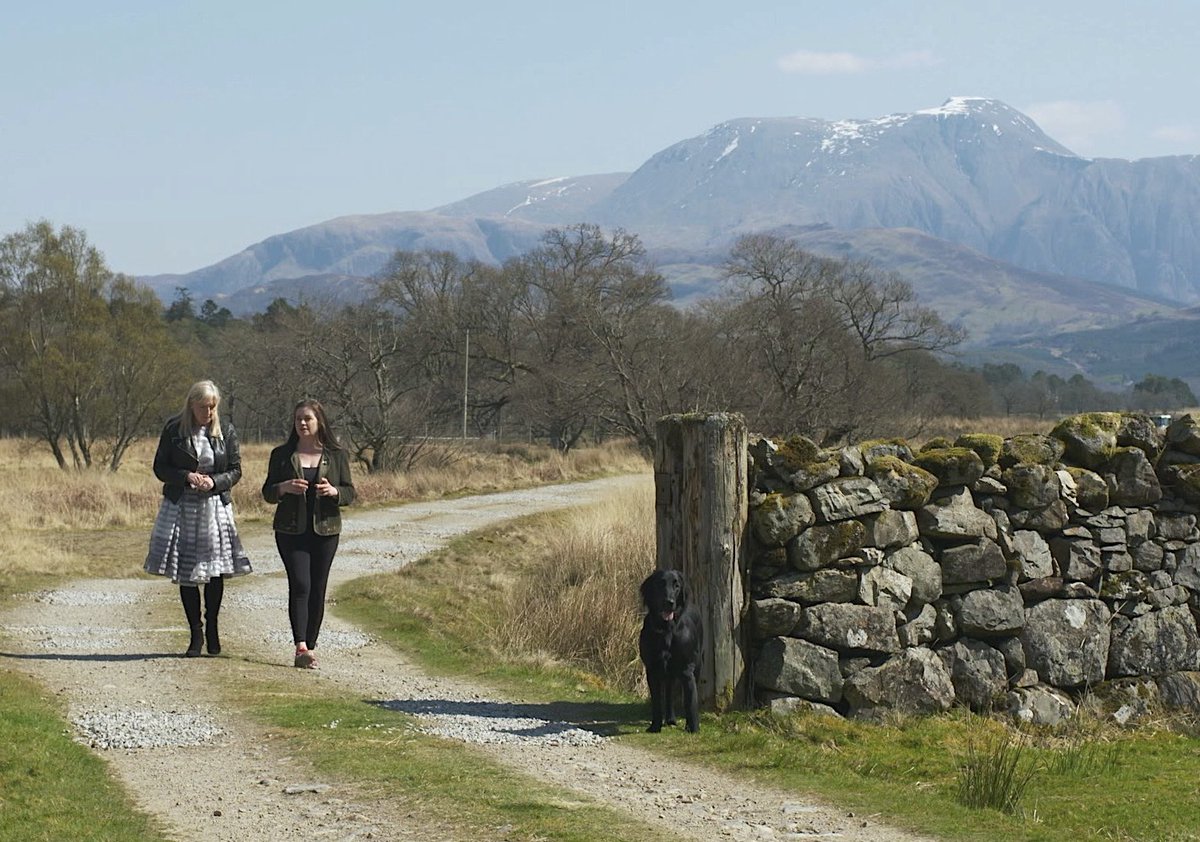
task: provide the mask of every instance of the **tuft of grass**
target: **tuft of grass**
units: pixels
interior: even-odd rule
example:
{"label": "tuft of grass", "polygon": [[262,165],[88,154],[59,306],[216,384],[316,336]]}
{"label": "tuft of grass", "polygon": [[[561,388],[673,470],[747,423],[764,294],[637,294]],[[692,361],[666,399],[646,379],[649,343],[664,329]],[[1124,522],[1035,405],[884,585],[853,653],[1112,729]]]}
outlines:
{"label": "tuft of grass", "polygon": [[968,744],[967,755],[959,770],[957,798],[962,804],[975,809],[988,808],[1010,814],[1015,813],[1036,771],[1032,764],[1025,759],[1023,745],[1008,732],[979,748],[974,742]]}
{"label": "tuft of grass", "polygon": [[0,671],[0,794],[0,840],[37,840],[102,839],[111,842],[149,842],[169,839],[151,818],[137,810],[119,786],[108,777],[104,761],[67,737],[61,712],[47,698],[45,692],[25,676],[9,671]]}

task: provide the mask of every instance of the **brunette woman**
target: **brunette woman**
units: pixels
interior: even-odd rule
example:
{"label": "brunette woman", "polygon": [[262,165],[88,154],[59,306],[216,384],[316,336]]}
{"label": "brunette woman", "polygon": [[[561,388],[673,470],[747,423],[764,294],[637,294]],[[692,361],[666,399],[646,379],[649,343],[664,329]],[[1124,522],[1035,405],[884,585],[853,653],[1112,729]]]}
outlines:
{"label": "brunette woman", "polygon": [[[226,577],[251,572],[251,565],[238,536],[229,491],[241,478],[240,450],[232,423],[222,424],[219,414],[220,392],[211,380],[196,382],[188,392],[183,411],[168,421],[161,434],[153,463],[154,475],[163,482],[163,497],[153,529],[144,568],[147,573],[166,576],[178,585],[191,636],[185,657],[198,657],[205,642],[210,656],[221,653],[218,620]],[[204,619],[201,623],[201,586],[203,590]]]}
{"label": "brunette woman", "polygon": [[287,574],[289,586],[289,618],[295,645],[294,666],[301,668],[316,668],[315,653],[324,613],[326,592],[331,566],[337,549],[341,527],[340,508],[353,502],[355,494],[347,453],[340,445],[330,426],[320,401],[307,399],[299,402],[293,411],[293,429],[287,441],[272,451],[262,493],[267,502],[277,504],[273,522],[277,547]]}

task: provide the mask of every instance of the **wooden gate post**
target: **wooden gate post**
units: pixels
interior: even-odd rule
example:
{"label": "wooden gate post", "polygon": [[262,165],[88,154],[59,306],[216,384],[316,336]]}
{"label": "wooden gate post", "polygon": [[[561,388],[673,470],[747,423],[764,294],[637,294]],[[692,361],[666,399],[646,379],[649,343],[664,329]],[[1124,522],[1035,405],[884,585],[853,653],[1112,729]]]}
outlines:
{"label": "wooden gate post", "polygon": [[750,683],[746,674],[748,592],[746,564],[741,551],[747,516],[747,433],[743,417],[729,413],[667,415],[658,421],[655,460],[656,500],[657,568],[682,570],[689,582],[691,597],[699,606],[705,627],[705,643],[697,684],[701,705],[719,710],[749,706]]}

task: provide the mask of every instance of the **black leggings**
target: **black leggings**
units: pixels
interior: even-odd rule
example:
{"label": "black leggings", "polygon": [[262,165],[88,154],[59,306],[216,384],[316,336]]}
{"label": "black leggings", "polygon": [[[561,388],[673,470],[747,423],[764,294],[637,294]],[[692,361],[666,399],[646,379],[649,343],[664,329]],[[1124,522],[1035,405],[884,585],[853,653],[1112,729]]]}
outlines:
{"label": "black leggings", "polygon": [[288,577],[289,589],[288,611],[294,643],[305,642],[309,649],[315,649],[323,619],[326,593],[330,570],[338,545],[339,535],[323,536],[315,534],[311,528],[305,535],[293,535],[276,532],[276,544]]}

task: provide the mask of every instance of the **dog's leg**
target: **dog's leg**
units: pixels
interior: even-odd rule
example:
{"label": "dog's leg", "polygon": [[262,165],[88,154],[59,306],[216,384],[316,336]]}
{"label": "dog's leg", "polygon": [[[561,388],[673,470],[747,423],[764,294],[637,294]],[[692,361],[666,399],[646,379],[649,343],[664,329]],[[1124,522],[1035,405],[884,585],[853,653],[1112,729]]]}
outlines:
{"label": "dog's leg", "polygon": [[661,731],[663,723],[663,676],[647,668],[647,683],[649,690],[651,706],[651,724],[647,730],[651,733],[657,733]]}
{"label": "dog's leg", "polygon": [[674,704],[676,689],[676,685],[674,677],[669,669],[665,671],[663,678],[663,690],[662,694],[664,701],[664,722],[669,725],[675,725],[677,720],[674,711]]}
{"label": "dog's leg", "polygon": [[694,733],[699,731],[699,722],[698,695],[694,667],[689,667],[684,673],[682,677],[683,698],[686,718],[686,731]]}

